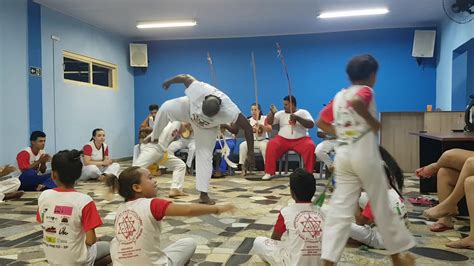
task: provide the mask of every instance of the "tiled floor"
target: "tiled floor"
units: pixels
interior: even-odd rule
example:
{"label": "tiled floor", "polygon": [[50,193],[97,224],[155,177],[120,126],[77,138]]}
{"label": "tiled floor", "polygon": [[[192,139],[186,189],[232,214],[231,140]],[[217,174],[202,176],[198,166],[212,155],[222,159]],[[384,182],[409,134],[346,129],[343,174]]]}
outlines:
{"label": "tiled floor", "polygon": [[[234,202],[240,210],[235,215],[226,214],[219,216],[208,215],[194,218],[165,218],[163,224],[162,245],[166,246],[170,243],[184,237],[192,237],[199,243],[191,263],[195,265],[266,265],[256,256],[249,255],[255,236],[270,236],[279,210],[292,201],[290,197],[287,178],[279,178],[269,181],[250,181],[238,175],[219,179],[212,179],[211,184],[211,196],[221,202]],[[46,264],[40,243],[42,236],[39,225],[35,221],[38,193],[27,193],[21,200],[0,203],[0,265]],[[428,256],[416,255],[418,265],[473,265],[474,251],[454,250],[443,246],[447,241],[459,238],[461,233],[469,230],[467,218],[460,218],[457,223],[457,231],[449,231],[442,233],[433,233],[428,230],[424,219],[420,216],[423,208],[409,205],[411,224],[410,229],[416,237],[420,247],[436,248],[441,250],[428,251]],[[111,240],[113,235],[114,211],[122,200],[118,196],[110,202],[103,198],[104,188],[96,183],[80,183],[76,189],[92,196],[95,200],[105,224],[96,231],[101,240]],[[350,246],[345,249],[340,265],[386,265],[390,262],[383,251]],[[198,197],[194,187],[194,177],[190,176],[186,178],[185,191],[191,195],[174,202],[192,202]],[[160,196],[167,195],[171,179],[169,174],[159,178]],[[410,197],[418,195],[417,183],[414,179],[406,181],[405,194]],[[318,192],[323,189],[324,180],[318,180]],[[422,253],[424,249],[418,249],[415,253]],[[443,253],[442,250],[451,251],[456,253]],[[128,166],[124,162],[123,167]],[[458,259],[463,261],[453,261]],[[441,259],[429,258],[436,257]]]}

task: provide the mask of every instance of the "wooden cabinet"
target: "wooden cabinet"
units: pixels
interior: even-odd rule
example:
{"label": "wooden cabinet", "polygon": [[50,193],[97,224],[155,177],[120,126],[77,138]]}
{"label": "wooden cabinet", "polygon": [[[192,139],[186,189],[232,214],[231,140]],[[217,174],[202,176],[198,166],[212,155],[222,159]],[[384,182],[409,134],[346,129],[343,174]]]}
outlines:
{"label": "wooden cabinet", "polygon": [[430,133],[441,133],[450,132],[454,129],[461,129],[465,126],[464,119],[464,112],[381,112],[381,121],[380,142],[383,147],[387,149],[397,161],[404,172],[412,172],[420,166],[419,157],[419,138],[408,133],[415,132],[426,131]]}

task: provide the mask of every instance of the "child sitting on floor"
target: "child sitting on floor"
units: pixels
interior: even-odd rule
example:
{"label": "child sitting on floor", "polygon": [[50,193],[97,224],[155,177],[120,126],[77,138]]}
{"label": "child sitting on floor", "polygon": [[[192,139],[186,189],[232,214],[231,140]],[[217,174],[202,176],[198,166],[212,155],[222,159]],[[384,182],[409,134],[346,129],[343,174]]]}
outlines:
{"label": "child sitting on floor", "polygon": [[111,262],[108,242],[97,242],[95,228],[101,226],[102,222],[93,199],[88,195],[76,191],[74,188],[75,183],[81,175],[83,165],[81,161],[81,152],[74,150],[62,150],[52,157],[52,178],[58,187],[53,189],[42,192],[38,200],[37,221],[40,223],[43,230],[43,246],[45,255],[50,265],[106,265]]}
{"label": "child sitting on floor", "polygon": [[[374,223],[374,218],[366,192],[362,192],[359,202],[360,210],[356,217],[356,223],[352,223],[349,237],[363,244],[376,249],[385,249],[383,240]],[[394,159],[383,147],[379,147],[382,159],[384,164],[384,168],[390,188],[388,189],[389,207],[394,213],[404,220],[406,225],[408,225],[408,219],[407,210],[402,197],[401,191],[403,184],[403,175],[397,163]]]}
{"label": "child sitting on floor", "polygon": [[111,257],[114,265],[184,265],[192,256],[196,248],[196,242],[191,238],[184,238],[162,250],[160,246],[161,220],[166,216],[196,216],[208,214],[220,214],[224,212],[233,212],[236,207],[232,204],[210,206],[198,204],[177,204],[157,197],[157,185],[155,180],[147,169],[135,166],[126,169],[117,177],[110,175],[105,182],[112,192],[117,192],[125,199],[125,203],[121,204],[117,211],[115,223],[115,236],[111,244]]}
{"label": "child sitting on floor", "polygon": [[290,175],[290,189],[292,197],[296,203],[286,207],[281,210],[276,223],[274,229],[271,239],[264,237],[256,237],[253,248],[254,252],[271,265],[320,265],[322,226],[323,222],[321,214],[311,202],[316,189],[316,183],[312,174],[300,168]]}

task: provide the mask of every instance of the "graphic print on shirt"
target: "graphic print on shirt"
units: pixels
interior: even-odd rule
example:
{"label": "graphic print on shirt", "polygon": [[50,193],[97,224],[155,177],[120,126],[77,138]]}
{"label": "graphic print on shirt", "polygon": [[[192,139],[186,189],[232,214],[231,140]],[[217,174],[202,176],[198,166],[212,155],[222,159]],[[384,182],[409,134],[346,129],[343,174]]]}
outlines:
{"label": "graphic print on shirt", "polygon": [[206,126],[210,125],[210,122],[205,120],[199,116],[200,115],[194,113],[194,114],[191,115],[191,121],[192,121],[202,127],[206,127]]}
{"label": "graphic print on shirt", "polygon": [[296,230],[298,236],[305,242],[304,246],[301,250],[301,256],[317,256],[321,255],[321,251],[322,229],[323,221],[321,217],[318,213],[311,211],[302,211],[295,217],[294,222],[294,226]]}
{"label": "graphic print on shirt", "polygon": [[306,241],[315,241],[319,240],[322,234],[322,226],[323,222],[321,218],[314,212],[310,211],[302,211],[295,217],[294,224],[295,228],[297,231],[300,238]]}
{"label": "graphic print on shirt", "polygon": [[52,212],[48,212],[48,208],[44,209],[41,214],[42,227],[44,232],[44,236],[43,240],[45,245],[52,248],[64,249],[68,249],[69,245],[68,243],[70,240],[68,236],[70,231],[70,227],[69,220],[73,213],[73,207],[57,205],[52,208]]}
{"label": "graphic print on shirt", "polygon": [[126,245],[135,242],[141,236],[143,229],[143,224],[141,219],[137,213],[132,210],[126,210],[119,215],[116,222],[118,224],[117,233],[116,231],[117,238],[120,243]]}

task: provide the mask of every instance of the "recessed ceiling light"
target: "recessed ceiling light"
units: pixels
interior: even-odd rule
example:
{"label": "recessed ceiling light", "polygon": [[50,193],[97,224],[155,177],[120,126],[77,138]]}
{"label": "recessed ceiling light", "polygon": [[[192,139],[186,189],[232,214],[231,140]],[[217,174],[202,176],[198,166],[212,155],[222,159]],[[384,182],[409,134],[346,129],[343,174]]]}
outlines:
{"label": "recessed ceiling light", "polygon": [[157,28],[161,28],[182,27],[186,27],[193,26],[197,25],[197,24],[196,20],[185,20],[181,21],[155,21],[137,22],[137,26],[135,27],[142,29]]}
{"label": "recessed ceiling light", "polygon": [[385,14],[389,12],[390,11],[386,8],[377,8],[373,9],[369,9],[351,10],[343,11],[327,12],[323,12],[317,17],[320,18],[331,18],[346,17],[359,16],[378,15]]}

